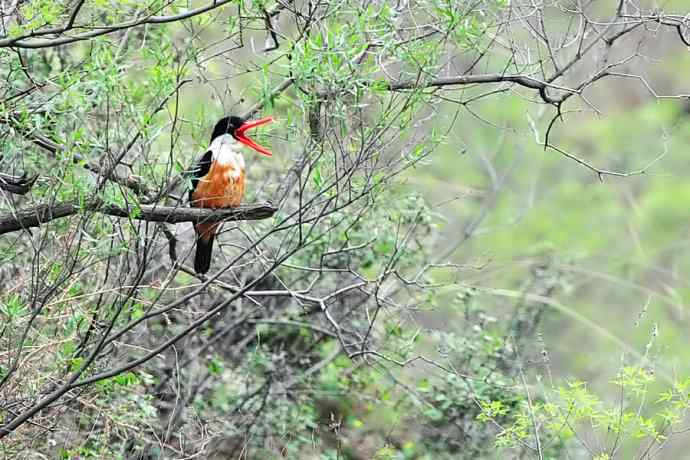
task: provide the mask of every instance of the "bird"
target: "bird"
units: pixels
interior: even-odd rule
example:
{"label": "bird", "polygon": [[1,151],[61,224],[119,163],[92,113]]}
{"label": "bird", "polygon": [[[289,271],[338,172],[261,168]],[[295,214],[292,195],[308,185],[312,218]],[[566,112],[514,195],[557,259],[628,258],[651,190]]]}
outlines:
{"label": "bird", "polygon": [[[250,120],[232,115],[219,119],[213,130],[208,150],[203,154],[192,171],[189,199],[191,207],[210,208],[230,208],[239,206],[243,198],[245,190],[245,164],[242,148],[246,146],[266,156],[273,155],[268,149],[256,143],[245,134],[249,130],[274,121],[272,117],[267,117],[256,120]],[[200,223],[194,224],[196,236],[196,249],[194,267],[196,274],[205,274],[210,267],[213,244],[220,223]]]}

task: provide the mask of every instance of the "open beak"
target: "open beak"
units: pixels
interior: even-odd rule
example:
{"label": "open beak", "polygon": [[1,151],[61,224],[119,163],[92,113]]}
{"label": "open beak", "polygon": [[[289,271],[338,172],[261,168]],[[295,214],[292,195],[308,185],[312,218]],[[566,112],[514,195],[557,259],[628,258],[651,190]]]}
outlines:
{"label": "open beak", "polygon": [[245,135],[245,132],[249,130],[274,121],[272,117],[266,117],[258,120],[247,121],[234,131],[235,137],[238,141],[264,155],[268,156],[272,156],[272,153],[264,147],[256,143],[251,139]]}

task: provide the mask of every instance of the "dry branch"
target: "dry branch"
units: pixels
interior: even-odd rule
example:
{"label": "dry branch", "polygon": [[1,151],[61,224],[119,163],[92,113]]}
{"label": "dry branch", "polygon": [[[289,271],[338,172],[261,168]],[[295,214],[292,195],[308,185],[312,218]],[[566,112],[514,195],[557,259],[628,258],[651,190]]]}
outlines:
{"label": "dry branch", "polygon": [[2,173],[0,173],[0,189],[15,194],[22,195],[28,193],[31,188],[38,177],[38,175],[28,176],[26,173],[20,176],[14,176]]}
{"label": "dry branch", "polygon": [[77,214],[82,211],[89,211],[119,217],[155,222],[177,223],[184,222],[211,222],[267,219],[277,211],[270,203],[248,204],[236,208],[220,209],[216,210],[186,207],[178,207],[147,205],[124,207],[95,201],[85,205],[80,205],[75,202],[60,203],[52,205],[41,205],[28,209],[22,210],[14,214],[0,216],[0,235],[11,232],[39,226],[53,220]]}

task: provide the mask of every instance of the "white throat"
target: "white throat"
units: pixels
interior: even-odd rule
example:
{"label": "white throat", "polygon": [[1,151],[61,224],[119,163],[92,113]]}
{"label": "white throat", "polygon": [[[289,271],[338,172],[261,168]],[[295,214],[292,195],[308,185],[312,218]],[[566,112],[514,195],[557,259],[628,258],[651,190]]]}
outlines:
{"label": "white throat", "polygon": [[225,134],[215,138],[212,142],[209,149],[211,150],[212,156],[212,160],[223,166],[229,166],[230,168],[237,177],[245,170],[245,164],[243,156],[240,150],[240,143],[229,134]]}

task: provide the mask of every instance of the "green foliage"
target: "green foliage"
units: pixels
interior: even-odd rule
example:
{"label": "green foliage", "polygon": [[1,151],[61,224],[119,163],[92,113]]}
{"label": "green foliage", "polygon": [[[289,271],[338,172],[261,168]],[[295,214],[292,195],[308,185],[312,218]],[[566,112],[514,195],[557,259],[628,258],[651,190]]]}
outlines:
{"label": "green foliage", "polygon": [[[590,449],[582,435],[589,430],[594,430],[601,439],[609,439],[608,444],[600,447],[605,451],[598,454],[598,458],[608,458],[623,445],[644,447],[648,445],[663,443],[673,434],[684,419],[690,407],[686,388],[690,387],[690,378],[676,383],[661,393],[659,397],[649,408],[645,403],[651,399],[650,387],[656,380],[654,374],[647,369],[636,366],[624,366],[611,383],[618,387],[622,399],[613,403],[607,403],[591,391],[583,381],[573,381],[557,388],[546,388],[541,401],[528,405],[525,400],[511,410],[500,400],[482,401],[482,412],[477,418],[480,422],[498,424],[508,416],[515,420],[510,424],[502,427],[496,438],[496,448],[522,450],[524,445],[529,444],[537,437],[541,437],[541,448],[547,449],[553,446],[575,446],[581,442],[585,448]],[[539,433],[533,430],[536,426],[542,427]],[[606,437],[607,432],[613,436]]]}
{"label": "green foliage", "polygon": [[0,312],[4,317],[5,322],[12,323],[18,320],[29,312],[25,304],[17,294],[11,294],[4,299],[0,304]]}

